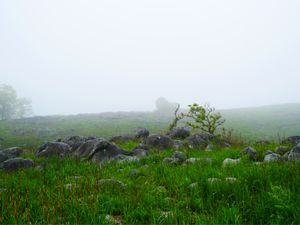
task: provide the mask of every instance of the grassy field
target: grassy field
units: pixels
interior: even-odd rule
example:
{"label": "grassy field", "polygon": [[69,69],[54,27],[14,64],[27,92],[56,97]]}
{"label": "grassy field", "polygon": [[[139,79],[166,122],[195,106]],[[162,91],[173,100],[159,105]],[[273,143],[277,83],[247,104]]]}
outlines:
{"label": "grassy field", "polygon": [[[29,169],[11,173],[0,172],[0,224],[26,224],[30,223],[39,224],[130,224],[300,224],[300,218],[300,184],[300,163],[285,162],[271,163],[256,165],[246,158],[242,158],[242,164],[226,168],[221,167],[223,160],[228,157],[236,158],[240,156],[240,151],[233,149],[224,149],[210,152],[185,150],[187,156],[201,158],[208,157],[212,158],[212,164],[202,161],[187,165],[169,165],[163,162],[163,158],[172,155],[171,149],[161,152],[153,151],[150,156],[144,158],[137,162],[129,162],[121,163],[111,162],[103,166],[85,161],[75,160],[71,158],[63,159],[37,159],[38,162],[46,164],[45,169]],[[125,185],[113,184],[101,185],[97,181],[101,179],[116,179]],[[226,177],[236,177],[237,181],[233,183],[224,181]],[[208,178],[218,178],[222,180],[215,183],[209,183]],[[116,221],[107,221],[107,214]],[[198,183],[193,187],[189,186],[193,183]],[[260,147],[261,152],[266,149]]]}
{"label": "grassy field", "polygon": [[[132,133],[136,127],[144,127],[148,129],[153,133],[158,132],[165,132],[173,118],[173,114],[166,115],[150,112],[124,112],[122,113],[112,113],[90,114],[67,116],[56,116],[36,117],[11,121],[0,121],[0,146],[4,147],[21,146],[28,148],[34,148],[46,141],[53,140],[67,136],[74,135],[109,137],[120,134],[128,133]],[[279,141],[284,137],[300,134],[300,104],[285,104],[287,105],[268,106],[262,107],[227,110],[220,111],[226,120],[225,126],[234,129],[235,135],[250,142],[252,141],[264,139]]]}
{"label": "grassy field", "polygon": [[[44,159],[34,157],[36,147],[45,141],[71,135],[97,136],[106,137],[131,132],[137,127],[147,127],[152,133],[165,131],[171,118],[153,113],[114,113],[110,114],[42,117],[18,120],[0,123],[0,133],[2,147],[21,146],[26,149],[26,156],[32,158],[39,166],[34,168],[12,172],[0,172],[0,224],[194,224],[300,224],[300,162],[275,162],[258,165],[241,155],[242,146],[222,149],[214,149],[210,152],[185,149],[181,150],[188,156],[204,159],[192,164],[182,165],[170,165],[162,161],[173,154],[172,150],[159,151],[152,149],[151,154],[137,162],[110,162],[101,166],[86,160],[70,158],[60,159],[56,158]],[[232,127],[244,138],[245,142],[267,138],[278,140],[276,135],[284,136],[300,134],[299,112],[300,104],[286,107],[280,106],[251,109],[244,109],[221,112],[227,120],[227,126]],[[264,152],[269,149],[274,150],[278,143],[274,142],[268,145],[254,144],[259,153],[259,160],[263,159]],[[235,158],[242,157],[241,164],[223,168],[222,163],[226,157]],[[122,148],[130,150],[139,143],[132,142],[120,143]],[[113,179],[121,182],[102,184],[97,181],[103,179]],[[233,183],[226,181],[227,176],[238,179]],[[221,180],[211,183],[208,178],[217,178]],[[211,164],[205,160],[208,156],[213,160]]]}

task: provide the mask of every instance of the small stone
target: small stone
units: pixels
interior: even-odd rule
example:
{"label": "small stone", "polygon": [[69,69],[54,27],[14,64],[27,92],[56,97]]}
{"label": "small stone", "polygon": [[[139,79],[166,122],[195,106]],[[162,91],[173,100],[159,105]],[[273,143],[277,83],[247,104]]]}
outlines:
{"label": "small stone", "polygon": [[191,189],[194,189],[198,187],[199,186],[198,182],[195,182],[189,185],[190,190]]}
{"label": "small stone", "polygon": [[217,178],[208,178],[208,183],[210,184],[214,184],[222,182],[221,181],[221,179]]}
{"label": "small stone", "polygon": [[170,211],[162,211],[161,214],[162,217],[167,218],[173,215],[174,214]]}
{"label": "small stone", "polygon": [[231,184],[235,183],[236,181],[237,183],[237,178],[233,177],[227,177],[226,176],[225,181]]}
{"label": "small stone", "polygon": [[270,153],[266,155],[265,154],[264,161],[265,162],[270,162],[279,161],[283,158],[278,154],[274,153]]}
{"label": "small stone", "polygon": [[78,187],[76,186],[78,185],[76,185],[69,183],[70,184],[65,184],[64,187],[66,189],[71,190]]}
{"label": "small stone", "polygon": [[175,151],[172,157],[178,159],[179,159],[180,162],[184,162],[185,161],[187,157],[186,156],[183,152],[177,151]]}
{"label": "small stone", "polygon": [[202,160],[200,159],[202,158],[188,158],[185,162],[188,164],[194,164]]}
{"label": "small stone", "polygon": [[245,147],[247,148],[243,149],[242,153],[243,153],[249,156],[250,159],[255,160],[257,159],[257,153],[255,149],[251,147]]}
{"label": "small stone", "polygon": [[240,158],[238,159],[226,158],[223,162],[223,164],[222,164],[224,168],[228,166],[231,166],[239,164],[241,160]]}

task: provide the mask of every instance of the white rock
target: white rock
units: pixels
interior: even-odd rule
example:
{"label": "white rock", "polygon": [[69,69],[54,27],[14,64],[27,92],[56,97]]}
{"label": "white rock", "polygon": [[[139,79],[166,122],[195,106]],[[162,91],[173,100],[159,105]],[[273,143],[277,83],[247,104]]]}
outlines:
{"label": "white rock", "polygon": [[223,167],[226,167],[230,165],[236,165],[240,163],[241,159],[240,158],[238,159],[226,158],[223,162]]}

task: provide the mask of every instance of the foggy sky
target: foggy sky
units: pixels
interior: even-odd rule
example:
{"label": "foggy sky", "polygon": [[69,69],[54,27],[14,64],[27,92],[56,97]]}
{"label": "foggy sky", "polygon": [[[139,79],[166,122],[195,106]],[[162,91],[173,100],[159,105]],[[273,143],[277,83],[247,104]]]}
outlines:
{"label": "foggy sky", "polygon": [[0,4],[0,83],[12,85],[20,96],[31,98],[35,115],[87,113],[109,111],[153,110],[155,100],[162,96],[171,101],[180,102],[183,106],[195,102],[201,103],[208,102],[218,108],[229,108],[295,102],[300,102],[300,31],[299,27],[300,15],[300,1],[286,0],[225,0],[188,0],[184,1],[168,0],[88,0],[53,0],[49,1],[31,0],[2,0]]}

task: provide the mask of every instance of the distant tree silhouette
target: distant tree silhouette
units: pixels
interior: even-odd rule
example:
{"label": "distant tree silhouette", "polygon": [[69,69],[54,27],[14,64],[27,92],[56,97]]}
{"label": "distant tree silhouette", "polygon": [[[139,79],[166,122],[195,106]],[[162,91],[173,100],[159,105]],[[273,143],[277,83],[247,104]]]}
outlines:
{"label": "distant tree silhouette", "polygon": [[25,98],[18,98],[16,91],[10,86],[5,84],[1,84],[3,85],[0,85],[0,120],[6,120],[19,118],[23,117],[32,113],[31,102],[29,99]]}

